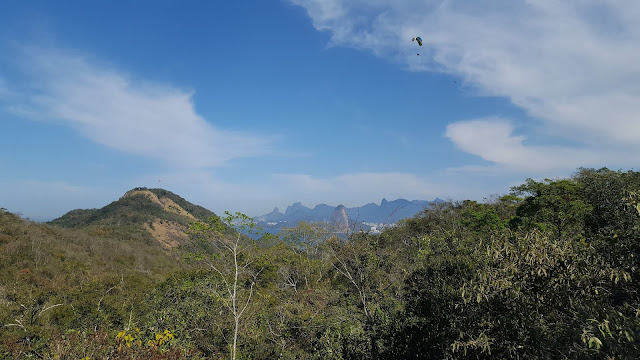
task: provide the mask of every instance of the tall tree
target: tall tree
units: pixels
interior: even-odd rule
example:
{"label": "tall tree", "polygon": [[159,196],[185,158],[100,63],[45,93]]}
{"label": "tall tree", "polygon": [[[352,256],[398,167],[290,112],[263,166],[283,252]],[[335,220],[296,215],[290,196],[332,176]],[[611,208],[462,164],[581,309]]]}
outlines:
{"label": "tall tree", "polygon": [[353,291],[357,308],[361,310],[361,319],[364,330],[369,342],[369,358],[375,360],[379,358],[380,350],[379,338],[381,326],[388,320],[389,311],[398,301],[399,289],[407,273],[407,264],[402,260],[409,246],[392,241],[391,237],[369,235],[364,233],[356,233],[348,241],[334,236],[327,244],[333,261],[333,267]]}
{"label": "tall tree", "polygon": [[556,238],[575,238],[583,235],[584,223],[585,219],[591,211],[592,207],[582,199],[582,185],[572,180],[565,179],[561,180],[555,180],[545,179],[542,183],[528,178],[526,183],[511,189],[515,195],[526,195],[525,199],[518,207],[516,213],[525,229],[531,229],[536,228],[553,233]]}
{"label": "tall tree", "polygon": [[[233,214],[226,210],[224,218],[211,217],[204,222],[196,222],[191,225],[190,232],[194,240],[200,242],[205,242],[212,247],[212,254],[198,257],[207,264],[212,273],[219,281],[217,286],[213,286],[209,289],[222,303],[232,317],[233,323],[232,338],[229,342],[232,360],[237,359],[238,338],[242,323],[255,292],[256,279],[260,273],[260,269],[256,269],[252,266],[255,260],[255,255],[252,251],[256,243],[244,234],[260,232],[251,218],[244,214],[237,212]],[[236,230],[229,235],[229,228]]]}

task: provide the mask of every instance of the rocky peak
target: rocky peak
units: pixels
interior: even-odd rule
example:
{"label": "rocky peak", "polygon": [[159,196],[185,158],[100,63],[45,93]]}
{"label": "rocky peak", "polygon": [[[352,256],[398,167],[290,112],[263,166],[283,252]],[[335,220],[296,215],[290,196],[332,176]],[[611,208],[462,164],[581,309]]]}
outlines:
{"label": "rocky peak", "polygon": [[338,205],[332,213],[330,217],[330,225],[335,232],[342,233],[347,233],[350,227],[350,223],[346,208],[342,205]]}
{"label": "rocky peak", "polygon": [[285,212],[285,216],[287,216],[300,211],[305,212],[309,211],[310,209],[302,205],[301,202],[297,202],[287,208]]}

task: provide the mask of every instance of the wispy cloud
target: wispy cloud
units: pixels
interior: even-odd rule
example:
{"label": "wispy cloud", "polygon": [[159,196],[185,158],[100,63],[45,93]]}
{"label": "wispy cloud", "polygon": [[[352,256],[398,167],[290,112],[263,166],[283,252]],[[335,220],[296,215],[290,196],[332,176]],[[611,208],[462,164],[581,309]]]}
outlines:
{"label": "wispy cloud", "polygon": [[498,118],[489,118],[451,123],[446,130],[446,135],[457,147],[466,152],[480,157],[485,160],[495,163],[504,167],[504,168],[539,173],[570,168],[574,169],[581,166],[594,166],[602,164],[605,154],[588,149],[581,149],[564,146],[543,146],[525,145],[526,137],[514,134],[514,126],[506,120]]}
{"label": "wispy cloud", "polygon": [[[187,167],[209,167],[218,166],[233,158],[260,156],[271,152],[272,138],[219,129],[196,112],[192,99],[193,93],[176,87],[135,78],[125,72],[81,54],[50,48],[45,50],[33,47],[24,49],[19,55],[27,84],[14,91],[9,106],[13,111],[43,121],[54,121],[70,127],[95,142],[124,152],[162,160]],[[9,91],[10,84],[0,84],[0,95]]]}
{"label": "wispy cloud", "polygon": [[[637,157],[640,153],[640,64],[640,3],[617,0],[603,1],[591,0],[574,2],[538,1],[478,2],[462,0],[402,0],[392,1],[336,0],[290,0],[295,4],[304,7],[318,30],[330,32],[333,44],[365,49],[400,62],[409,67],[415,66],[415,43],[411,43],[410,38],[419,34],[424,42],[420,58],[430,58],[424,70],[445,72],[459,77],[479,94],[505,97],[524,110],[537,121],[528,128],[534,128],[538,134],[550,134],[579,146],[575,148],[538,145],[534,147],[524,146],[524,139],[512,134],[513,127],[505,121],[499,123],[463,122],[451,125],[446,132],[459,148],[507,168],[516,169],[526,162],[533,161],[535,169],[543,169],[542,164],[536,165],[542,156],[549,156],[549,167],[575,166],[583,158],[585,163],[603,161],[621,164],[619,153],[630,153]],[[490,139],[499,141],[495,150],[490,149],[488,141],[473,135],[469,130],[481,130]],[[499,150],[511,152],[498,154]]]}

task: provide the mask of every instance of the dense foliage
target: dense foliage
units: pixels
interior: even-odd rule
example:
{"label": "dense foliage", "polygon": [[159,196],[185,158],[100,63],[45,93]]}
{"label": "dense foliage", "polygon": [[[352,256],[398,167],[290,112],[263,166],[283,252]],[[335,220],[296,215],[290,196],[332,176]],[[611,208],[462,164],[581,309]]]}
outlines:
{"label": "dense foliage", "polygon": [[2,210],[0,218],[0,358],[91,359],[100,358],[219,359],[636,359],[640,353],[640,172],[582,169],[569,179],[527,180],[508,194],[479,203],[474,201],[440,203],[378,235],[361,232],[338,238],[320,224],[302,223],[283,232],[281,240],[266,239],[256,240],[229,231],[229,227],[256,230],[248,217],[238,214],[194,222],[189,230],[192,242],[169,253],[144,241],[113,235],[105,224],[105,234],[95,234],[95,228],[72,230],[26,221]]}

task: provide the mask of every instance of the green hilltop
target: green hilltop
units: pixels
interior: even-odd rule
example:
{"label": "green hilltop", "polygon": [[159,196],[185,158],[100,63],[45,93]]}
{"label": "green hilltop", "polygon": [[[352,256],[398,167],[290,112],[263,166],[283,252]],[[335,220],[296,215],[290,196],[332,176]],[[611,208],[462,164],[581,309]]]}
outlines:
{"label": "green hilltop", "polygon": [[114,235],[118,234],[122,237],[136,237],[156,240],[164,247],[168,249],[181,245],[187,240],[186,231],[190,223],[197,221],[203,221],[211,217],[216,217],[216,214],[201,206],[193,204],[181,197],[169,191],[162,189],[150,189],[139,187],[128,191],[119,199],[99,209],[81,209],[73,210],[56,219],[52,220],[49,224],[67,228],[83,228],[95,232]]}
{"label": "green hilltop", "polygon": [[100,209],[81,209],[73,210],[56,219],[52,220],[49,224],[71,228],[84,227],[92,225],[107,225],[142,224],[147,221],[158,219],[175,222],[186,225],[195,219],[203,220],[216,215],[202,206],[192,204],[183,198],[167,190],[156,188],[148,189],[144,187],[139,187],[128,191],[119,199]]}

